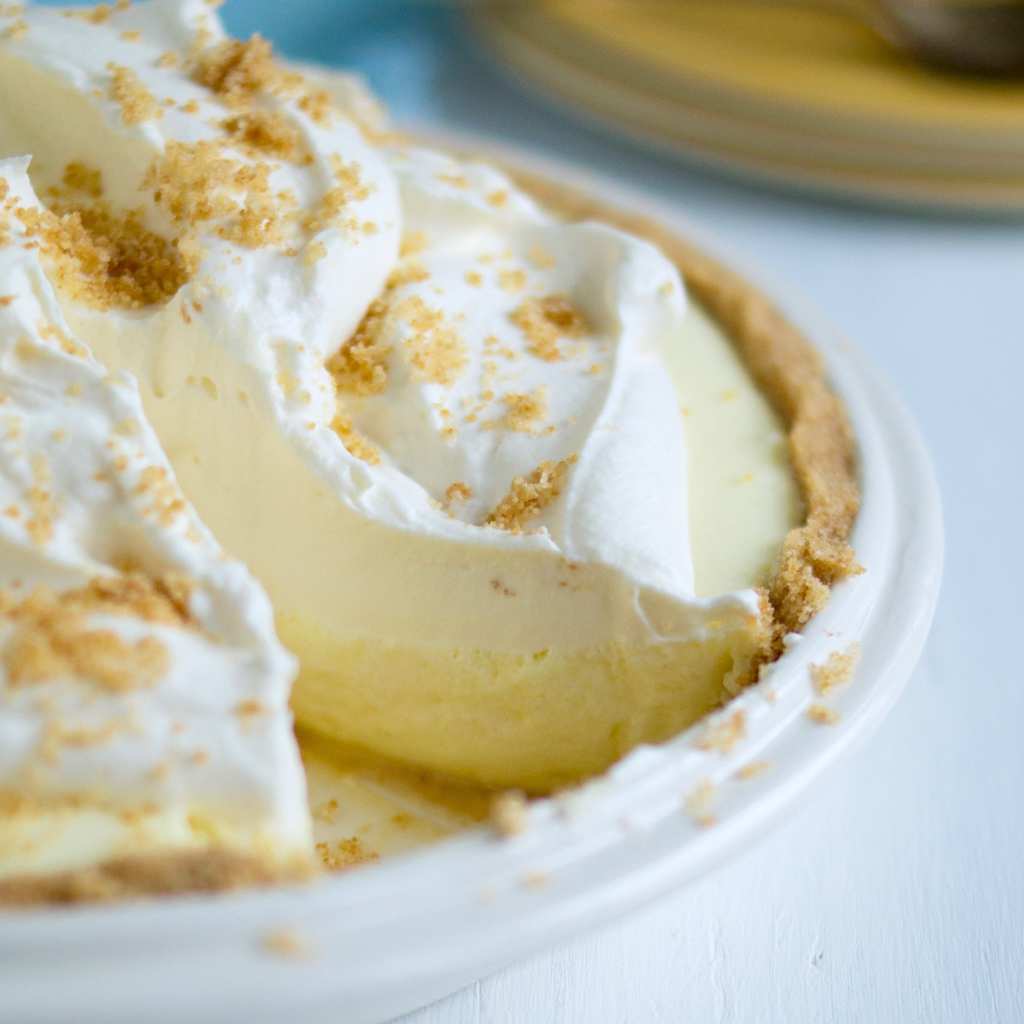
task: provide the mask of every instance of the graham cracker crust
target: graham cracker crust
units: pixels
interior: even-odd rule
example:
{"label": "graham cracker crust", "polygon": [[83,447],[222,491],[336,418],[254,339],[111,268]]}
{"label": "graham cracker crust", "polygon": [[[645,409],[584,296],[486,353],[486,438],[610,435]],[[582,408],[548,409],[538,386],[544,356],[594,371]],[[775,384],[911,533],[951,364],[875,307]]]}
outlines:
{"label": "graham cracker crust", "polygon": [[311,877],[314,870],[303,864],[272,868],[260,858],[223,849],[207,849],[128,856],[108,860],[97,865],[45,875],[18,876],[0,880],[0,906],[13,909],[46,905],[63,905],[87,903],[109,903],[150,897],[221,892],[301,880]]}
{"label": "graham cracker crust", "polygon": [[[781,655],[783,636],[800,630],[826,603],[832,584],[860,570],[847,539],[860,506],[855,443],[844,407],[828,384],[820,355],[765,295],[728,268],[652,218],[624,211],[572,188],[513,167],[503,167],[515,181],[551,211],[566,220],[600,220],[653,242],[677,265],[691,293],[722,325],[758,384],[778,412],[787,431],[790,458],[805,505],[806,522],[786,535],[776,569],[762,595],[762,608],[772,625],[761,665]],[[122,857],[84,869],[37,877],[23,876],[0,881],[0,906],[17,907],[105,902],[176,895],[219,892],[296,880],[316,873],[310,867],[273,868],[258,857],[213,849]]]}

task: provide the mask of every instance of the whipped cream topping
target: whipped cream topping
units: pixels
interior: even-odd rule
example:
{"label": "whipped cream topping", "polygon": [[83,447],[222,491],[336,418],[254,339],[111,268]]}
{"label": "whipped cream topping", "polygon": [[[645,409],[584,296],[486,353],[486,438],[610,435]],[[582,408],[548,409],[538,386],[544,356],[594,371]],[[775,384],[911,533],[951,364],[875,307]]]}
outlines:
{"label": "whipped cream topping", "polygon": [[[37,869],[39,855],[52,867],[74,866],[77,858],[144,851],[146,834],[160,847],[196,842],[196,833],[259,846],[284,858],[306,852],[310,834],[304,782],[287,703],[295,662],[275,639],[271,606],[244,566],[227,558],[179,490],[171,467],[145,417],[133,379],[98,364],[66,323],[40,255],[15,211],[33,208],[35,201],[24,158],[0,163],[0,395],[0,793],[20,840],[0,833],[0,873]],[[88,836],[67,847],[55,841],[61,812],[67,819],[104,812],[123,823],[117,830],[92,820]],[[17,832],[20,811],[51,817],[40,851],[33,849],[32,833]]]}
{"label": "whipped cream topping", "polygon": [[176,247],[176,272],[156,286],[157,302],[95,301],[87,289],[64,286],[45,256],[65,317],[99,360],[136,376],[146,413],[185,490],[215,534],[267,586],[285,636],[510,651],[693,639],[758,614],[754,591],[695,598],[686,521],[685,443],[676,398],[654,350],[684,317],[683,291],[675,270],[653,247],[604,226],[559,224],[493,169],[452,159],[388,138],[359,88],[347,89],[340,111],[327,112],[317,92],[292,76],[266,73],[258,43],[231,52],[215,14],[199,0],[153,0],[87,18],[34,6],[0,24],[0,152],[31,154],[34,190],[49,203],[80,181],[72,162],[98,174],[104,200]]}

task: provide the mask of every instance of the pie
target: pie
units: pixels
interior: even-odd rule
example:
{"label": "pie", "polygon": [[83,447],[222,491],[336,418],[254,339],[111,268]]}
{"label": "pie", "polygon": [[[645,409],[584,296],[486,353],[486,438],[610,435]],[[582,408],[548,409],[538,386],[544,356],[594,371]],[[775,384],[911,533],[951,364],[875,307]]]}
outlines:
{"label": "pie", "polygon": [[86,9],[0,6],[0,515],[2,606],[0,713],[0,901],[75,900],[226,887],[305,875],[316,862],[303,770],[291,716],[321,744],[352,748],[484,791],[550,792],[599,773],[636,745],[668,739],[748,685],[856,566],[847,540],[858,506],[854,438],[815,352],[754,288],[659,225],[606,207],[566,186],[431,149],[392,133],[365,90],[348,78],[324,85],[276,62],[264,39],[231,40],[202,0],[155,0]]}

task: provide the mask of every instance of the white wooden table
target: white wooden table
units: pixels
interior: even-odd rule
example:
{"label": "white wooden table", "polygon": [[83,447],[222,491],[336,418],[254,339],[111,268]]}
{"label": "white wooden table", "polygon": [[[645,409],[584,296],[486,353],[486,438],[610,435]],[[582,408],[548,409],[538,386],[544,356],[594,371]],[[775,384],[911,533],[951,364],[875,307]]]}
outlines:
{"label": "white wooden table", "polygon": [[[376,87],[401,114],[538,146],[678,201],[723,241],[811,297],[896,385],[922,425],[944,493],[948,553],[944,590],[931,640],[907,694],[878,734],[830,773],[786,826],[702,882],[602,932],[518,965],[405,1019],[407,1024],[679,1022],[867,1022],[871,1024],[1024,1023],[1024,665],[1024,305],[1024,224],[977,223],[886,213],[783,197],[682,169],[554,113],[499,77],[455,29],[451,14],[425,6],[377,2],[372,18],[344,14],[364,7],[305,0],[286,18],[283,4],[235,2],[226,11],[235,31],[263,30],[295,56],[347,64],[363,61]],[[315,8],[320,20],[298,17]]]}

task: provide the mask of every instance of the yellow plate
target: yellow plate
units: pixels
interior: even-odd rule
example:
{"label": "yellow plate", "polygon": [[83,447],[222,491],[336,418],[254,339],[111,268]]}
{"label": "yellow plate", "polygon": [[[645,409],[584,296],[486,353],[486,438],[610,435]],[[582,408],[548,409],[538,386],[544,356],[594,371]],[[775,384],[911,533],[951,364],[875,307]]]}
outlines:
{"label": "yellow plate", "polygon": [[897,132],[942,142],[948,148],[979,144],[1024,152],[1024,84],[943,74],[899,55],[858,22],[833,12],[806,9],[770,0],[533,0],[528,4],[502,5],[502,16],[558,50],[567,60],[584,62],[609,74],[704,102],[829,125],[834,132]]}
{"label": "yellow plate", "polygon": [[[660,145],[696,155],[780,181],[872,198],[983,211],[1024,210],[1024,156],[991,147],[986,151],[964,147],[955,133],[942,132],[930,141],[908,133],[894,139],[882,133],[838,133],[832,118],[815,117],[813,127],[781,118],[767,119],[749,105],[707,104],[703,95],[652,88],[651,67],[640,85],[616,78],[615,61],[592,52],[581,54],[565,44],[564,23],[550,32],[552,0],[545,4],[496,9],[483,18],[484,29],[509,62],[568,102]],[[638,13],[664,13],[668,6],[654,3],[633,8]],[[604,9],[620,6],[608,0],[592,6]],[[813,12],[770,12],[803,15]]]}

